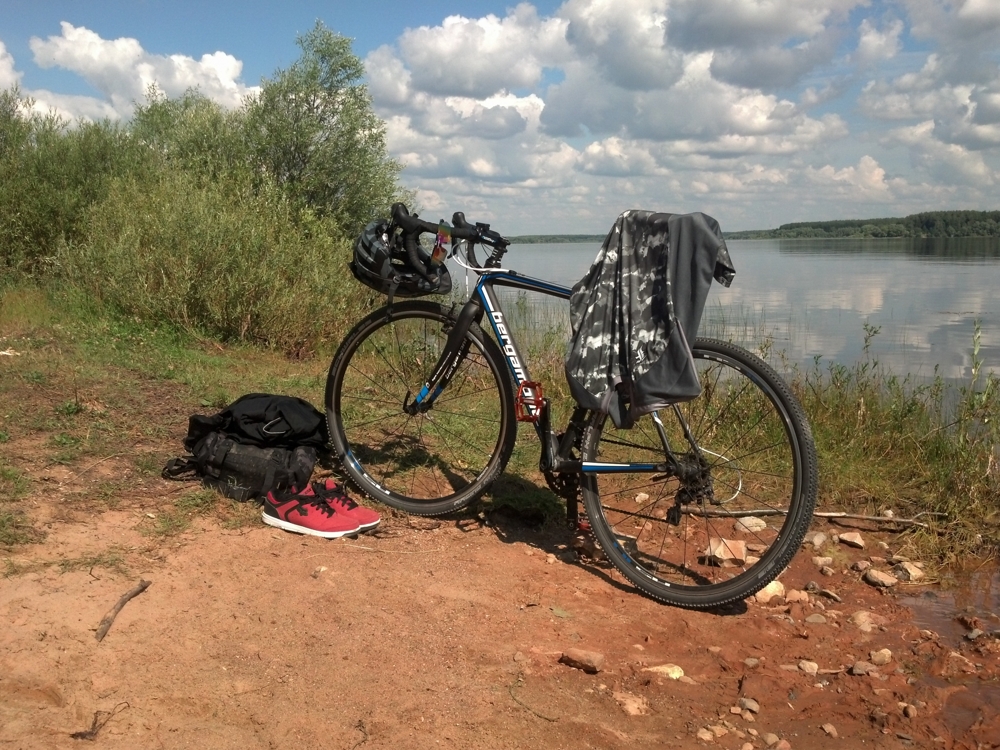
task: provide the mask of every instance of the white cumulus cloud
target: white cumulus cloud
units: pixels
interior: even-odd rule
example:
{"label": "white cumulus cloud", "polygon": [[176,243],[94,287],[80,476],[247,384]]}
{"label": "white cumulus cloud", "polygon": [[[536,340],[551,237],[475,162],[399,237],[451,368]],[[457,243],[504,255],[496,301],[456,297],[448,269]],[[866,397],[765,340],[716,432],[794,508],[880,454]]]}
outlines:
{"label": "white cumulus cloud", "polygon": [[143,101],[149,87],[153,85],[168,96],[176,96],[191,88],[197,88],[210,99],[229,107],[238,106],[246,95],[256,90],[241,83],[242,63],[231,55],[220,51],[203,55],[199,60],[183,55],[158,55],[147,52],[137,39],[124,37],[108,41],[87,28],[61,22],[61,33],[44,39],[32,37],[29,43],[36,63],[42,68],[58,67],[78,74],[104,96],[103,103],[110,107],[86,106],[82,99],[68,98],[46,101],[39,95],[38,100],[59,109],[69,106],[76,115],[88,116],[86,109],[111,111],[118,116],[128,116],[136,103]]}

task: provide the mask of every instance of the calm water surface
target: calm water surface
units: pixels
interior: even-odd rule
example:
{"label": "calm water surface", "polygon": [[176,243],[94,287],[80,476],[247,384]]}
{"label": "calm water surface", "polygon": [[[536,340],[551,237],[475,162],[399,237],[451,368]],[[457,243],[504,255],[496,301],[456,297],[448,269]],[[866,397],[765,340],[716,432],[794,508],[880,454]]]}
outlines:
{"label": "calm water surface", "polygon": [[[943,240],[802,240],[728,241],[737,274],[731,289],[713,285],[701,332],[718,336],[721,330],[738,341],[752,342],[768,334],[791,361],[809,366],[817,357],[823,366],[832,362],[851,364],[864,356],[865,324],[879,328],[871,343],[870,354],[896,373],[930,377],[937,371],[948,379],[967,379],[970,373],[975,322],[979,321],[982,330],[980,355],[987,368],[1000,370],[1000,240],[979,238]],[[571,286],[587,272],[599,248],[596,244],[513,245],[505,258],[506,266],[524,273]],[[534,295],[531,304],[544,308],[546,316],[560,316],[562,305]]]}

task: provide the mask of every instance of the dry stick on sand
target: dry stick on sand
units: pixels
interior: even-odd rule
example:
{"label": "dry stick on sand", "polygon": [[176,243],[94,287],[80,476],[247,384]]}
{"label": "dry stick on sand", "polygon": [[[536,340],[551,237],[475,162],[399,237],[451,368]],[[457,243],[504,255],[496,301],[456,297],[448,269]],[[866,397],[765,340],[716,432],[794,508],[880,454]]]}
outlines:
{"label": "dry stick on sand", "polygon": [[124,594],[115,605],[104,617],[101,621],[98,627],[95,635],[98,642],[102,641],[117,616],[126,603],[136,596],[145,591],[147,587],[151,585],[151,581],[140,580],[139,584]]}

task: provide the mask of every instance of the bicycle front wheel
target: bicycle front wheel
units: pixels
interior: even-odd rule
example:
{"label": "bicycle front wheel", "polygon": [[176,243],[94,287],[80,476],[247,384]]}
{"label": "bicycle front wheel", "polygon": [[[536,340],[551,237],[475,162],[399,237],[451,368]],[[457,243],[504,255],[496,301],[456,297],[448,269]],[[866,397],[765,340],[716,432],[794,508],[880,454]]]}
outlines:
{"label": "bicycle front wheel", "polygon": [[[583,462],[646,465],[641,469],[585,474],[582,482],[585,507],[595,536],[611,562],[638,588],[656,599],[685,608],[706,609],[742,599],[763,588],[787,566],[799,547],[811,521],[817,493],[817,462],[811,431],[801,407],[780,376],[760,358],[736,346],[720,341],[697,339],[692,349],[703,393],[696,399],[641,417],[631,430],[617,430],[607,415],[595,414],[584,437]],[[665,470],[668,445],[687,475],[682,479]]]}
{"label": "bicycle front wheel", "polygon": [[357,324],[345,338],[333,360],[328,376],[325,401],[331,441],[349,477],[371,498],[416,515],[436,515],[458,510],[480,497],[508,463],[516,436],[512,386],[499,346],[474,322],[466,336],[469,351],[429,411],[410,415],[403,409],[421,390],[444,349],[455,318],[442,305],[413,300],[378,310]]}

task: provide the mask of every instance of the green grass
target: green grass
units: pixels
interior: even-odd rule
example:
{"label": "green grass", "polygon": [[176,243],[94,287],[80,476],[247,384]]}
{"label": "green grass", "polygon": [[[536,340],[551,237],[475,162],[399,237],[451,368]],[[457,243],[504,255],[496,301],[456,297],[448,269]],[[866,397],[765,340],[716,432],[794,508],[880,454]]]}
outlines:
{"label": "green grass", "polygon": [[[167,456],[148,447],[135,449],[136,440],[165,441],[169,435],[182,435],[189,413],[210,413],[246,392],[270,392],[301,396],[321,408],[327,368],[336,342],[330,341],[310,359],[300,360],[244,343],[225,343],[171,324],[150,325],[111,313],[76,294],[48,286],[25,285],[0,289],[0,340],[23,355],[5,359],[0,388],[0,439],[6,446],[32,434],[40,435],[47,455],[79,469],[114,454],[128,455],[141,476],[156,476]],[[765,356],[790,382],[810,418],[819,454],[821,510],[844,510],[878,515],[890,509],[900,518],[939,512],[943,517],[922,517],[931,528],[911,530],[897,539],[920,554],[943,561],[1000,554],[1000,447],[1000,386],[982,362],[978,332],[970,332],[973,374],[967,383],[949,384],[939,378],[919,381],[893,374],[870,354],[854,365],[791,367],[765,333],[763,321],[738,316],[713,322],[712,335],[727,339],[726,326],[738,328],[733,338]],[[530,427],[522,424],[514,454],[505,474],[487,496],[484,507],[550,523],[562,519],[563,503],[548,490],[537,470],[540,446]],[[515,302],[508,320],[520,340],[528,341],[532,378],[542,381],[553,404],[555,428],[561,430],[572,407],[562,370],[563,334],[550,317]],[[168,537],[182,532],[200,515],[237,528],[258,522],[259,509],[195,493],[158,510],[146,527],[154,536]],[[26,494],[32,485],[24,470],[0,459],[0,501]],[[112,481],[91,492],[108,508],[123,500]],[[24,394],[43,393],[47,409],[24,408]],[[8,535],[25,533],[25,519],[7,514]],[[866,329],[869,342],[879,331]]]}

